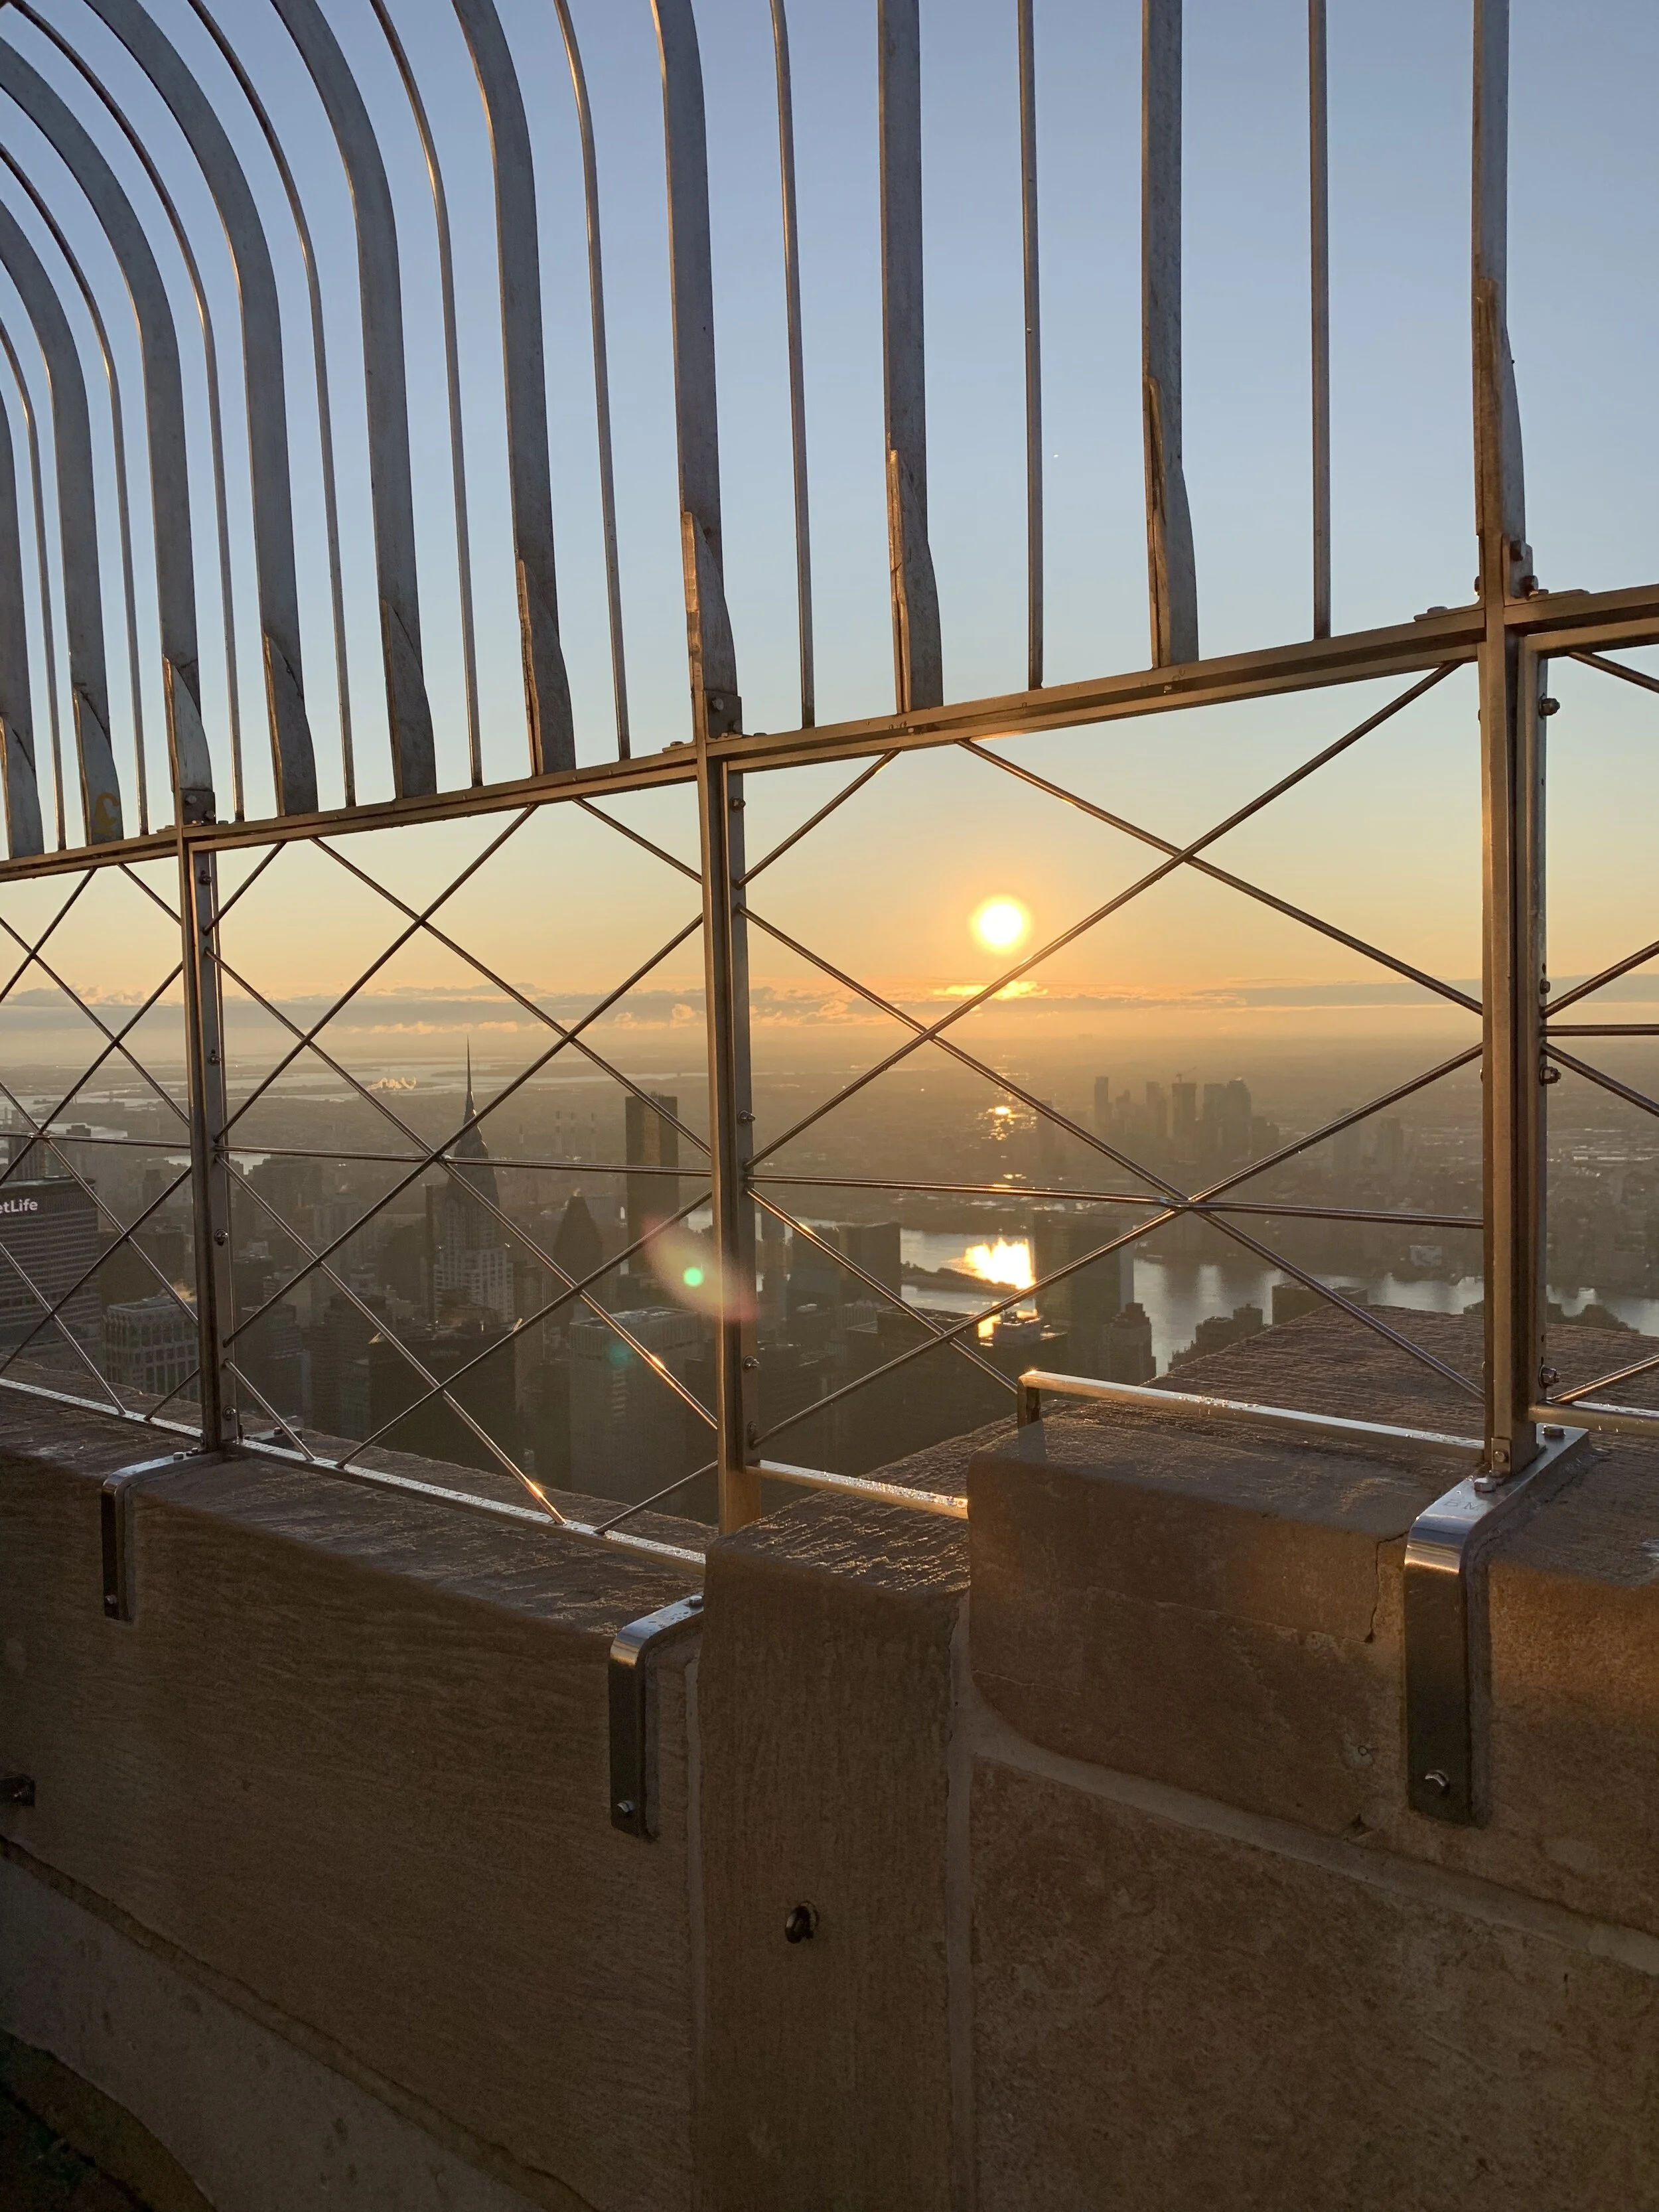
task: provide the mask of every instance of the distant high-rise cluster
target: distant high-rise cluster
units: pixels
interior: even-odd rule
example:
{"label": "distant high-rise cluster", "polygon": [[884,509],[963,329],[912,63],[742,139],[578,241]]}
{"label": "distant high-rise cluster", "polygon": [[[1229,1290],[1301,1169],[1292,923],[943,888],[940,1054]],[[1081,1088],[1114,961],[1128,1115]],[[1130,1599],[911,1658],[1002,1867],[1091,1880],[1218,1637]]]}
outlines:
{"label": "distant high-rise cluster", "polygon": [[1102,1075],[1094,1081],[1095,1133],[1133,1158],[1157,1168],[1205,1171],[1233,1170],[1276,1148],[1280,1138],[1277,1126],[1253,1114],[1250,1090],[1241,1079],[1201,1085],[1178,1074],[1170,1084],[1147,1080],[1138,1099],[1127,1086],[1114,1095],[1110,1078]]}

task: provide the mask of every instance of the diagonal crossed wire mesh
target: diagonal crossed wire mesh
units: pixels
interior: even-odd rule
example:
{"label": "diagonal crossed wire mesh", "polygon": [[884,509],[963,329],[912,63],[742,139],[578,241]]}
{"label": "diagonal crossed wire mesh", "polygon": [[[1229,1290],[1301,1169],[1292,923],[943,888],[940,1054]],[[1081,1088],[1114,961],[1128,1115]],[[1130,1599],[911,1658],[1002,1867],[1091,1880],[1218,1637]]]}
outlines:
{"label": "diagonal crossed wire mesh", "polygon": [[[194,1290],[193,1217],[178,934],[165,898],[137,869],[109,869],[10,887],[0,925],[9,966],[0,986],[0,1021],[9,1048],[0,1094],[5,1131],[0,1171],[0,1211],[7,1218],[0,1295],[0,1378],[18,1388],[50,1392],[189,1433],[198,1364]],[[102,954],[118,939],[124,949],[122,988],[109,990]]]}
{"label": "diagonal crossed wire mesh", "polygon": [[[1653,1285],[1645,1217],[1655,1120],[1659,1118],[1659,1099],[1644,1042],[1659,1036],[1659,1022],[1624,1017],[1631,993],[1638,994],[1632,1012],[1641,1012],[1650,988],[1641,974],[1659,955],[1659,939],[1623,947],[1589,974],[1551,987],[1545,1005],[1546,1097],[1553,1137],[1549,1210],[1552,1277],[1563,1289],[1589,1285],[1591,1293],[1568,1328],[1565,1304],[1552,1304],[1548,1363],[1540,1378],[1542,1401],[1563,1410],[1653,1417],[1659,1409],[1659,1354],[1642,1333],[1615,1351],[1613,1331],[1629,1331],[1628,1311]],[[1554,700],[1547,727],[1564,768],[1582,767],[1589,709],[1620,726],[1632,714],[1649,729],[1659,678],[1610,653],[1584,648],[1571,655],[1571,663],[1594,672],[1589,682],[1555,680],[1568,708],[1559,721]],[[1588,1119],[1609,1111],[1616,1119],[1611,1154],[1581,1133]],[[1574,884],[1557,895],[1565,908],[1574,903]],[[1620,760],[1620,776],[1630,776],[1632,765]],[[1559,781],[1571,791],[1571,772]]]}
{"label": "diagonal crossed wire mesh", "polygon": [[[1203,1223],[1262,1265],[1271,1267],[1466,1396],[1480,1397],[1480,1382],[1246,1225],[1249,1215],[1355,1221],[1364,1213],[1328,1205],[1300,1207],[1249,1195],[1249,1184],[1473,1064],[1480,1050],[1474,1044],[1282,1145],[1243,1160],[1212,1181],[1185,1182],[1058,1109],[1012,1073],[962,1044],[959,1026],[1180,870],[1199,873],[1479,1018],[1480,1000],[1465,989],[1205,857],[1212,847],[1433,690],[1450,672],[1439,670],[1411,686],[1194,838],[1173,842],[1073,792],[986,744],[969,742],[962,750],[992,772],[1003,774],[1164,855],[1075,921],[928,1020],[772,919],[746,885],[744,908],[752,932],[903,1032],[893,1047],[756,1146],[755,1195],[769,1220],[823,1250],[824,1240],[783,1202],[789,1186],[805,1191],[985,1198],[988,1185],[787,1171],[793,1148],[920,1054],[943,1054],[1099,1168],[1115,1170],[1127,1188],[1028,1184],[1021,1195],[1033,1205],[1070,1209],[1097,1225],[1081,1246],[1010,1293],[948,1322],[915,1307],[843,1253],[837,1262],[860,1286],[911,1322],[911,1337],[864,1374],[842,1382],[827,1397],[762,1428],[760,1446],[807,1426],[822,1437],[825,1413],[947,1347],[1000,1384],[1005,1401],[1016,1387],[1010,1361],[999,1374],[980,1349],[990,1325],[1068,1284],[1103,1261],[1128,1251],[1181,1217]],[[1395,1228],[1479,1230],[1479,1215],[1412,1213],[1395,1206],[1378,1218]],[[887,763],[878,761],[858,778],[860,788]]]}

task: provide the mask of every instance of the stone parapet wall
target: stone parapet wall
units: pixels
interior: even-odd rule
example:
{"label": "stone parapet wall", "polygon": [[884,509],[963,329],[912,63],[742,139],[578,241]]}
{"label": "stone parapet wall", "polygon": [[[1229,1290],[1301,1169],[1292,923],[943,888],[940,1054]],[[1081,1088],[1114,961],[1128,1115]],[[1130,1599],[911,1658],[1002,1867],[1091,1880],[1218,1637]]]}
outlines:
{"label": "stone parapet wall", "polygon": [[[1500,1546],[1489,1571],[1491,1821],[1460,1830],[1409,1812],[1403,1766],[1401,1565],[1407,1528],[1456,1469],[1190,1419],[1067,1413],[896,1468],[896,1479],[969,1487],[969,1525],[819,1497],[709,1547],[702,1629],[665,1661],[659,1719],[663,1835],[642,1844],[609,1824],[605,1663],[614,1629],[692,1587],[676,1568],[257,1462],[179,1469],[138,1499],[138,1618],[102,1618],[96,1506],[101,1474],[136,1456],[131,1431],[9,1407],[0,1482],[0,1765],[36,1776],[38,1803],[0,1812],[3,1907],[58,2011],[0,1974],[0,2027],[39,2040],[133,2109],[222,2212],[287,2212],[267,2188],[283,2130],[234,2125],[260,2036],[276,2039],[295,2165],[366,2205],[892,2212],[1581,2212],[1659,2203],[1659,1456],[1622,1444],[1588,1454],[1572,1485]],[[112,1943],[166,1966],[171,2092],[100,2050],[94,2030],[49,2027]],[[1182,1384],[1259,1401],[1316,1402],[1327,1323],[1310,1316],[1182,1372]],[[1371,1416],[1450,1429],[1441,1385],[1348,1346],[1346,1402]],[[203,2019],[198,2098],[179,2100],[191,2001]],[[68,1911],[107,1935],[45,1945]],[[331,2164],[331,2113],[363,2151]]]}

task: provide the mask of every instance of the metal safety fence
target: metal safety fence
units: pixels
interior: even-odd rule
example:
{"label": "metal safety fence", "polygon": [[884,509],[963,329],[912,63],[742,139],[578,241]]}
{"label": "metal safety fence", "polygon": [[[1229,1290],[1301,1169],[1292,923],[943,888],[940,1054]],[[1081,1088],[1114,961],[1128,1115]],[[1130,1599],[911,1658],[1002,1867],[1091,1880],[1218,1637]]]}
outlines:
{"label": "metal safety fence", "polygon": [[[690,0],[657,0],[676,439],[674,489],[690,671],[690,739],[641,752],[626,648],[596,117],[566,0],[552,0],[578,149],[605,635],[611,694],[605,758],[579,761],[580,727],[557,613],[541,217],[520,64],[489,0],[453,0],[489,133],[505,497],[496,520],[515,584],[525,775],[488,775],[453,203],[418,58],[385,0],[368,0],[432,194],[454,589],[447,598],[418,560],[398,210],[354,28],[346,42],[316,0],[270,0],[350,186],[374,622],[355,621],[315,207],[296,174],[291,134],[255,56],[195,0],[192,44],[135,0],[88,0],[99,39],[18,0],[0,23],[0,88],[33,135],[0,153],[27,210],[0,195],[0,330],[15,385],[15,439],[0,437],[0,729],[10,856],[0,865],[0,1026],[24,1002],[54,994],[91,1049],[70,1082],[24,1080],[27,1042],[0,1065],[9,1156],[0,1167],[0,1386],[89,1407],[215,1452],[260,1451],[348,1479],[506,1512],[689,1563],[702,1554],[684,1523],[701,1486],[722,1530],[759,1514],[769,1480],[962,1516],[960,1488],[885,1479],[897,1449],[836,1467],[830,1444],[853,1404],[884,1404],[924,1361],[957,1377],[959,1416],[919,1445],[1040,1411],[1045,1393],[1146,1406],[1143,1382],[1056,1370],[997,1329],[1118,1257],[1188,1224],[1381,1345],[1468,1417],[1455,1431],[1358,1423],[1323,1407],[1220,1406],[1446,1452],[1478,1469],[1418,1562],[1462,1604],[1466,1550],[1492,1516],[1589,1431],[1649,1437],[1657,1415],[1617,1396],[1659,1370],[1659,1352],[1564,1383],[1550,1363],[1546,1205],[1548,1097],[1565,1073],[1646,1116],[1659,1100],[1599,1063],[1582,1041],[1659,1036],[1659,1024],[1561,1018],[1659,956],[1659,940],[1553,993],[1545,958],[1550,669],[1659,690],[1622,654],[1659,642],[1659,587],[1552,592],[1526,541],[1519,419],[1507,331],[1508,14],[1503,0],[1475,0],[1470,292],[1478,581],[1474,601],[1333,634],[1328,184],[1324,0],[1310,0],[1309,261],[1311,635],[1206,659],[1200,647],[1196,566],[1182,453],[1182,7],[1146,0],[1141,18],[1141,393],[1151,666],[1081,682],[1047,683],[1037,55],[1033,0],[1012,9],[1022,311],[1026,688],[951,700],[928,527],[921,23],[916,0],[875,9],[881,383],[893,711],[821,723],[790,26],[771,0],[799,720],[783,732],[746,732],[724,550],[707,113]],[[1282,1139],[1255,1132],[1204,1172],[1119,1126],[1062,1109],[975,1023],[1178,882],[1201,884],[1449,1010],[1456,1048]],[[942,1012],[880,979],[777,891],[830,836],[870,823],[910,764],[976,778],[963,816],[993,821],[1016,790],[1045,822],[1108,837],[1138,863],[1029,951],[954,993]],[[1436,972],[1222,856],[1228,842],[1322,775],[1398,744],[1414,712],[1447,710],[1461,672],[1473,672],[1480,868],[1479,987]],[[491,1418],[487,1385],[538,1340],[586,1328],[596,1389],[639,1375],[673,1412],[663,1479],[613,1503]],[[1179,775],[1194,734],[1249,702],[1330,708],[1322,739],[1194,834],[1100,795],[1044,745],[1152,731]],[[971,1311],[909,1298],[896,1268],[836,1232],[823,1210],[1014,1200],[1084,1224],[1030,1279]],[[1036,1132],[1038,1168],[1018,1176],[848,1172],[803,1151],[825,1127],[922,1063],[949,1069]],[[479,1101],[416,1103],[342,1040],[413,948],[509,1012],[514,1037],[532,1040]],[[1479,1205],[1339,1204],[1274,1182],[1280,1171],[1460,1075],[1480,1086]],[[1483,1288],[1478,1363],[1334,1281],[1290,1233],[1297,1223],[1479,1240]],[[651,882],[617,897],[635,919],[674,908],[581,1003],[523,980],[527,935],[546,921],[569,824]],[[885,1028],[894,1041],[805,1103],[757,1085],[753,963],[763,955]],[[786,1244],[866,1312],[857,1359],[821,1364],[793,1394],[768,1366],[769,1249]],[[305,1419],[270,1343],[302,1297],[361,1364],[370,1343],[387,1383],[349,1418]],[[459,1304],[495,1316],[468,1341],[403,1324],[354,1261],[367,1239],[411,1235],[422,1208],[428,1307],[451,1268]],[[309,682],[287,362],[309,355],[330,680]],[[598,1140],[515,1147],[494,1139],[532,1095],[579,1067],[628,1133],[610,1158]],[[373,948],[301,1007],[274,967],[301,915],[355,900]],[[659,1089],[624,1047],[629,1000],[674,978],[678,1048],[695,1043],[696,1105]],[[90,219],[137,329],[149,511],[134,524],[121,398],[134,380],[85,246]],[[502,1176],[628,1196],[625,1233],[584,1242],[501,1185]],[[1468,1818],[1476,1791],[1455,1743],[1413,1752],[1421,1809]],[[219,329],[190,209],[205,194],[238,285],[240,331]],[[191,517],[200,428],[181,363],[183,290],[202,350],[212,529]],[[521,1502],[387,1457],[416,1433],[516,1486]],[[605,863],[559,915],[567,939],[610,957]],[[154,974],[117,1004],[76,983],[118,934],[128,968],[149,942]],[[89,1300],[118,1273],[131,1357],[118,1376],[88,1326]],[[216,575],[222,711],[204,702],[197,569]],[[161,103],[193,168],[184,203],[137,114]],[[343,1110],[310,1145],[274,1109],[308,1081]],[[434,715],[429,684],[446,623],[459,640],[459,714]],[[239,357],[249,450],[232,466],[220,362]],[[249,699],[262,702],[271,805],[250,811]],[[122,709],[112,700],[104,629],[118,609],[129,662]],[[307,1163],[349,1171],[349,1194],[301,1200]],[[1467,1633],[1462,1674],[1425,1728],[1468,1723]],[[671,1352],[645,1324],[665,1295],[690,1316]],[[143,721],[146,698],[164,702],[166,799]],[[375,666],[373,768],[353,697]],[[307,307],[298,331],[278,264],[297,253]],[[320,775],[313,727],[331,719],[340,763]],[[92,1154],[145,1156],[125,1180],[93,1172]],[[98,1098],[131,1093],[120,1131],[90,1118]],[[444,744],[464,732],[464,780],[444,788]],[[875,902],[884,887],[842,866],[845,898]],[[100,555],[99,513],[113,506],[118,557]],[[82,317],[100,352],[103,385],[87,377]],[[64,174],[81,194],[72,223],[52,198]]]}

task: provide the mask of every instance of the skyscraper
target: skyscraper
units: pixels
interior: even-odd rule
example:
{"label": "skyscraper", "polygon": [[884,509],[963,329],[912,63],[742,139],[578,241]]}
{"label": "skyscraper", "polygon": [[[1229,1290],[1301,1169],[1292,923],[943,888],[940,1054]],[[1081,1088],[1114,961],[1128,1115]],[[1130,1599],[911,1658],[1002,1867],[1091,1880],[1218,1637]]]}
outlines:
{"label": "skyscraper", "polygon": [[427,1194],[428,1297],[429,1317],[435,1322],[446,1310],[464,1308],[483,1310],[510,1324],[514,1318],[513,1268],[498,1212],[500,1202],[495,1175],[480,1129],[477,1127],[469,1048],[467,1059],[465,1113],[467,1127],[451,1149],[453,1160],[441,1182],[428,1188]]}
{"label": "skyscraper", "polygon": [[1197,1085],[1190,1081],[1178,1078],[1171,1085],[1170,1140],[1175,1157],[1184,1164],[1195,1158],[1197,1151]]}
{"label": "skyscraper", "polygon": [[[1104,1375],[1105,1332],[1133,1291],[1133,1261],[1128,1248],[1121,1248],[1085,1265],[1036,1294],[1039,1314],[1050,1328],[1067,1331],[1073,1371],[1086,1375]],[[1078,1212],[1056,1207],[1037,1207],[1030,1216],[1033,1272],[1039,1281],[1109,1243],[1125,1225],[1111,1209],[1101,1207]]]}
{"label": "skyscraper", "polygon": [[1094,1079],[1094,1133],[1103,1139],[1110,1136],[1112,1109],[1111,1085],[1109,1077],[1102,1074]]}
{"label": "skyscraper", "polygon": [[[64,1331],[96,1357],[102,1339],[100,1305],[94,1285],[88,1281],[68,1296],[80,1278],[93,1267],[100,1252],[97,1200],[70,1176],[56,1175],[26,1180],[15,1176],[0,1186],[0,1248],[7,1256],[0,1263],[0,1354],[28,1341],[25,1358],[80,1364],[64,1341]],[[38,1327],[47,1310],[66,1297],[56,1320]]]}
{"label": "skyscraper", "polygon": [[163,1291],[140,1300],[112,1304],[105,1313],[106,1371],[112,1383],[160,1399],[178,1390],[199,1367],[199,1339],[193,1301],[183,1303]]}
{"label": "skyscraper", "polygon": [[[573,1488],[626,1503],[641,1499],[689,1470],[687,1408],[678,1395],[643,1362],[605,1322],[591,1315],[573,1323],[568,1333],[570,1367],[571,1482]],[[633,1338],[681,1382],[701,1346],[705,1325],[694,1315],[670,1307],[620,1311],[617,1319]]]}
{"label": "skyscraper", "polygon": [[[625,1157],[629,1170],[625,1184],[627,1241],[630,1247],[648,1234],[653,1225],[669,1218],[678,1209],[678,1181],[673,1176],[647,1170],[678,1167],[678,1098],[671,1094],[648,1093],[644,1098],[630,1092],[625,1099]],[[646,1269],[635,1262],[633,1272],[644,1273]]]}

